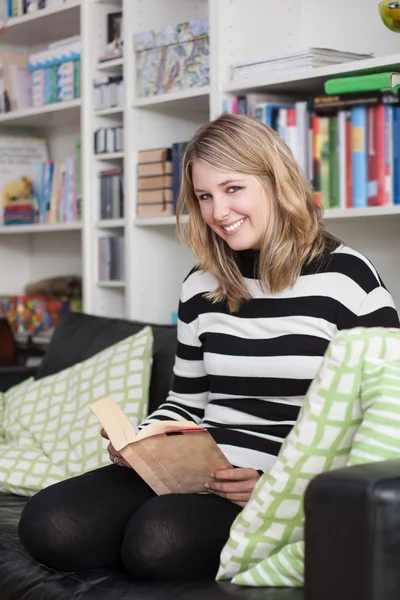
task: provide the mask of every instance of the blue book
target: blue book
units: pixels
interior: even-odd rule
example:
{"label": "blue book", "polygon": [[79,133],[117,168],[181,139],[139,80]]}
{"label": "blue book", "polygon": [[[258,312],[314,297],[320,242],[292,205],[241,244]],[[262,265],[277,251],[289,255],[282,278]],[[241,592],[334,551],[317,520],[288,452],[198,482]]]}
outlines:
{"label": "blue book", "polygon": [[352,160],[353,182],[353,207],[356,208],[368,207],[368,163],[367,132],[367,109],[364,105],[360,107],[355,107],[351,109],[352,139]]}
{"label": "blue book", "polygon": [[400,106],[394,106],[393,109],[393,170],[394,204],[400,204]]}

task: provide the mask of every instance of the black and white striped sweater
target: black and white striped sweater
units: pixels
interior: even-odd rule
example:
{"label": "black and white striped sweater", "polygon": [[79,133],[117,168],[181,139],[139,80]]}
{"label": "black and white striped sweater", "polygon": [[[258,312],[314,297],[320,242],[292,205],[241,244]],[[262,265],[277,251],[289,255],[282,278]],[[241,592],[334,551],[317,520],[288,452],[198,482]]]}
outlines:
{"label": "black and white striped sweater", "polygon": [[310,383],[316,374],[328,345],[338,330],[361,326],[399,327],[399,319],[392,299],[371,263],[362,255],[348,247],[339,246],[322,261],[305,266],[294,287],[277,294],[265,292],[254,274],[258,253],[254,251],[238,252],[241,270],[252,299],[242,305],[238,312],[231,314],[224,303],[215,304],[204,298],[204,293],[217,288],[217,280],[207,272],[194,269],[184,281],[178,315],[178,345],[172,390],[164,403],[143,424],[156,420],[193,420],[206,426],[232,464],[236,466],[266,470],[272,465],[284,439],[292,428]]}

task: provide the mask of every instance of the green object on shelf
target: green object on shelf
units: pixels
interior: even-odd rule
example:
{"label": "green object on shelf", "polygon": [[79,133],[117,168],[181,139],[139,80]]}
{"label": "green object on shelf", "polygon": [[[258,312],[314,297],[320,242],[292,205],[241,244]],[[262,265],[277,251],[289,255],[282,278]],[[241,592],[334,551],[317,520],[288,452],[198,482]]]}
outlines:
{"label": "green object on shelf", "polygon": [[325,93],[329,95],[373,91],[385,89],[396,89],[400,87],[400,73],[386,72],[384,73],[377,73],[365,75],[339,78],[327,80],[325,83]]}

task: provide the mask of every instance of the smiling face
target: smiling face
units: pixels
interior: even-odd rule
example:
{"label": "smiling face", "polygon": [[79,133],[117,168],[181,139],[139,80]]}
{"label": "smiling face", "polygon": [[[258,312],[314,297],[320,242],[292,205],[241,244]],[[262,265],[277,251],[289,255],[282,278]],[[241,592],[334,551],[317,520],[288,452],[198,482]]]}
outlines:
{"label": "smiling face", "polygon": [[271,201],[265,189],[261,183],[255,176],[229,172],[225,172],[212,168],[200,160],[195,160],[192,165],[192,175],[193,187],[198,200],[202,217],[208,226],[230,246],[235,251],[254,249],[259,249],[270,220],[271,206]]}

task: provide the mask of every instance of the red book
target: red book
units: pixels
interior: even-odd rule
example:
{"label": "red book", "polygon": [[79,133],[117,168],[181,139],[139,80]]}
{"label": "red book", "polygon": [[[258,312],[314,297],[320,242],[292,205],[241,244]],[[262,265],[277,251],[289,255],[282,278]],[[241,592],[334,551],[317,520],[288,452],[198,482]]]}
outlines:
{"label": "red book", "polygon": [[384,205],[388,204],[388,196],[386,188],[386,174],[387,170],[386,159],[386,133],[385,110],[385,106],[381,104],[375,108],[376,150],[377,190],[377,205]]}
{"label": "red book", "polygon": [[379,204],[378,195],[378,171],[377,146],[376,107],[369,107],[367,113],[367,120],[368,124],[367,129],[367,141],[368,163],[368,206],[376,206]]}

